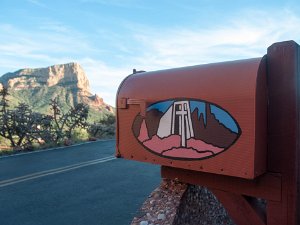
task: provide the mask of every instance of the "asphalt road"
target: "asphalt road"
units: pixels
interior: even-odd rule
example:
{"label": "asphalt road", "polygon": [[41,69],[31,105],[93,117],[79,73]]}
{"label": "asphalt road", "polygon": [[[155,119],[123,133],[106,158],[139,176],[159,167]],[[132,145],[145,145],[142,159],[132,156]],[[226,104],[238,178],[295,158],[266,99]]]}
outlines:
{"label": "asphalt road", "polygon": [[0,225],[124,225],[129,224],[136,212],[147,197],[160,183],[160,168],[154,165],[114,158],[115,141],[101,141],[77,146],[8,157],[0,158]]}

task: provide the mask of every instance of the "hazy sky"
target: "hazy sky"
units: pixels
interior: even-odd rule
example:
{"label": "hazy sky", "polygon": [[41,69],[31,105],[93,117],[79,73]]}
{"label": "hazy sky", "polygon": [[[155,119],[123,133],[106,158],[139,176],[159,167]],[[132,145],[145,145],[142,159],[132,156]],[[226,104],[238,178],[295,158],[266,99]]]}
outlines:
{"label": "hazy sky", "polygon": [[264,56],[268,46],[275,42],[293,39],[300,44],[300,0],[286,1],[266,0],[250,1],[242,0],[238,1],[222,0],[127,0],[0,0],[0,75],[22,68],[44,67],[56,64],[61,64],[75,61],[81,64],[88,76],[93,93],[99,94],[108,103],[114,105],[116,91],[119,84],[125,76],[131,73],[133,68],[147,71],[222,61]]}

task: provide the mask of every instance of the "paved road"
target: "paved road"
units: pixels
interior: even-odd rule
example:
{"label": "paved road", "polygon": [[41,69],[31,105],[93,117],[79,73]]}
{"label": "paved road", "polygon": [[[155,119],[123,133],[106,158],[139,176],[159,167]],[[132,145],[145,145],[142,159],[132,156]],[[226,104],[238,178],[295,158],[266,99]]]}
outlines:
{"label": "paved road", "polygon": [[103,141],[60,149],[9,157],[0,158],[0,225],[123,225],[129,224],[133,216],[148,195],[160,183],[160,171],[158,166],[113,158],[115,146],[114,141]]}

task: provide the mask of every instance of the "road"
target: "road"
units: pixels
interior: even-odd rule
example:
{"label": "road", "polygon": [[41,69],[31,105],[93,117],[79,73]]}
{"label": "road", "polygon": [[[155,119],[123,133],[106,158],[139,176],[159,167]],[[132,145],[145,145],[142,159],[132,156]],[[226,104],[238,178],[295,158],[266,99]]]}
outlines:
{"label": "road", "polygon": [[99,225],[124,225],[129,224],[138,209],[147,197],[160,183],[160,168],[154,165],[114,158],[115,141],[100,141],[87,144],[52,150],[0,158],[0,225]]}

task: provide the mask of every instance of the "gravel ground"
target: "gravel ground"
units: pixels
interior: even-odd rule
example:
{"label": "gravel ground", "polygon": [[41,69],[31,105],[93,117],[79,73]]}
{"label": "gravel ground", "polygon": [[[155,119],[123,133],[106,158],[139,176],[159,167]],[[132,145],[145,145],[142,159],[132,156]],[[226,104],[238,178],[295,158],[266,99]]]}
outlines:
{"label": "gravel ground", "polygon": [[160,186],[153,191],[140,209],[139,211],[132,221],[131,225],[235,225],[229,217],[226,211],[216,198],[210,191],[203,187],[185,184],[174,180],[163,180]]}
{"label": "gravel ground", "polygon": [[131,225],[169,225],[173,224],[176,213],[183,195],[187,189],[187,185],[176,181],[170,180],[163,180],[159,187],[155,189],[144,203],[137,214],[132,221]]}
{"label": "gravel ground", "polygon": [[213,194],[209,190],[204,187],[192,185],[189,185],[181,200],[181,203],[178,209],[173,225],[234,225],[234,222],[230,218],[227,213],[225,209]]}

